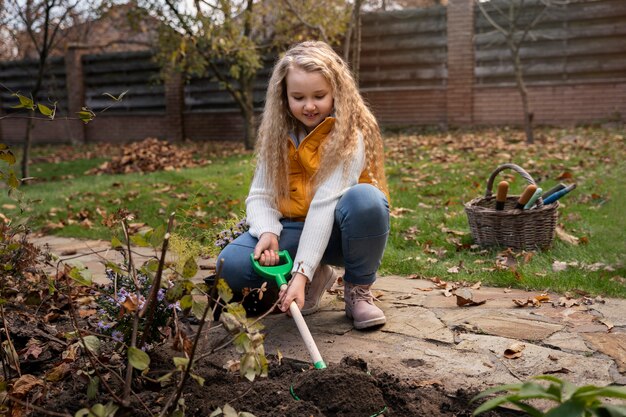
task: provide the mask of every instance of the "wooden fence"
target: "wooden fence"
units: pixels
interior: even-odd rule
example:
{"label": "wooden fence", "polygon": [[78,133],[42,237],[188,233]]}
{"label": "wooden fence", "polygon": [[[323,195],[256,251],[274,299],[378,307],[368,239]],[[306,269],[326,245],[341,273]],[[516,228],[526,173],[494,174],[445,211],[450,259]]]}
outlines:
{"label": "wooden fence", "polygon": [[[452,125],[490,124],[520,124],[522,119],[519,95],[516,89],[510,55],[503,36],[494,29],[471,0],[450,0],[447,7],[371,13],[363,15],[362,49],[360,59],[360,88],[383,126],[431,124]],[[161,81],[150,51],[95,55],[69,50],[65,58],[52,59],[43,91],[36,99],[58,101],[59,114],[72,114],[83,106],[99,111],[108,109],[87,126],[73,120],[37,126],[36,139],[41,142],[67,141],[69,137],[78,141],[124,141],[153,136],[175,139],[188,138],[202,140],[227,139],[240,141],[242,132],[240,115],[232,98],[211,78],[193,78],[185,82],[179,80]],[[626,115],[626,2],[622,0],[584,0],[549,9],[521,47],[521,56],[532,109],[539,124],[564,124],[622,118]],[[27,94],[32,88],[36,64],[32,61],[0,63],[0,82],[10,90]],[[0,122],[0,141],[17,142],[23,138],[25,119],[5,117]],[[269,57],[255,84],[255,106],[261,111],[267,82],[274,58]],[[13,116],[16,100],[4,87],[0,92],[0,116]],[[542,6],[538,0],[526,0],[521,25],[534,17]],[[508,0],[494,0],[483,3],[490,10],[507,8]],[[116,95],[128,91],[122,102],[112,102],[104,93]],[[504,24],[502,17],[495,13],[497,23]]]}

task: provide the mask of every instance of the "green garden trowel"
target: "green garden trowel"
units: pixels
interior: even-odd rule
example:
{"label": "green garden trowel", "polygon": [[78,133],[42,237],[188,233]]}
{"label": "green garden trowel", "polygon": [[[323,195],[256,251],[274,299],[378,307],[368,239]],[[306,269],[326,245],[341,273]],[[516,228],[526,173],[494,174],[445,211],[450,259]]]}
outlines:
{"label": "green garden trowel", "polygon": [[[280,290],[287,287],[287,282],[286,277],[290,274],[293,267],[293,262],[287,250],[283,250],[278,253],[280,262],[280,265],[272,266],[261,266],[258,261],[254,259],[254,254],[250,255],[254,271],[265,278],[274,280]],[[322,369],[327,368],[325,364],[302,315],[295,301],[290,304],[290,312],[296,324],[302,338],[310,355],[316,369]]]}

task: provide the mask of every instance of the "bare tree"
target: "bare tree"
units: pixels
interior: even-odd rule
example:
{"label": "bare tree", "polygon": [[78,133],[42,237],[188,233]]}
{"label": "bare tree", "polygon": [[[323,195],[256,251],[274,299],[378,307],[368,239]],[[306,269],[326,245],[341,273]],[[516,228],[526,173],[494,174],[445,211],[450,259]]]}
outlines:
{"label": "bare tree", "polygon": [[361,18],[361,10],[363,6],[363,0],[354,0],[354,4],[352,6],[352,10],[348,28],[346,32],[344,43],[344,60],[351,64],[352,69],[355,80],[358,86],[359,78],[361,48],[361,31],[362,27]]}
{"label": "bare tree", "polygon": [[[26,37],[36,52],[36,71],[34,77],[34,87],[28,92],[34,99],[41,92],[47,69],[48,62],[51,52],[62,37],[62,30],[69,22],[73,11],[79,5],[79,0],[6,0],[4,13],[10,17],[8,23],[14,33],[20,33]],[[21,165],[22,177],[27,178],[29,174],[30,151],[32,142],[32,132],[36,113],[31,109],[27,123],[23,146]]]}
{"label": "bare tree", "polygon": [[[521,98],[526,142],[530,144],[534,143],[533,127],[532,127],[534,115],[529,102],[528,94],[524,78],[524,71],[520,51],[522,46],[531,32],[543,18],[550,7],[565,4],[566,1],[540,0],[538,9],[530,9],[525,6],[525,0],[487,1],[475,0],[482,14],[494,29],[502,35],[510,52],[514,70],[515,81]],[[506,5],[507,9],[503,10],[500,5]]]}

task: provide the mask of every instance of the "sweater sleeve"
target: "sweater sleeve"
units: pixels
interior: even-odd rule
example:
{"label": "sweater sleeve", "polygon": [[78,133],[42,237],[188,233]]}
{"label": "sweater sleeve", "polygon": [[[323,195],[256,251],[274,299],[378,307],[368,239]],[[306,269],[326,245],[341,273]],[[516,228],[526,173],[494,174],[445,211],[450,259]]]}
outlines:
{"label": "sweater sleeve", "polygon": [[[294,263],[293,273],[299,272],[305,275],[310,282],[328,244],[334,223],[334,211],[341,196],[352,186],[358,183],[359,176],[363,170],[365,158],[363,140],[359,134],[359,142],[355,158],[350,161],[345,161],[337,166],[330,176],[319,186],[312,200],[304,225]],[[344,166],[348,162],[347,171],[344,176]]]}
{"label": "sweater sleeve", "polygon": [[246,200],[246,215],[247,221],[250,227],[249,231],[251,235],[257,238],[266,232],[270,232],[280,236],[282,229],[282,225],[280,222],[281,215],[280,211],[276,208],[272,194],[267,185],[267,175],[263,164],[258,164],[254,177],[252,181],[250,191]]}

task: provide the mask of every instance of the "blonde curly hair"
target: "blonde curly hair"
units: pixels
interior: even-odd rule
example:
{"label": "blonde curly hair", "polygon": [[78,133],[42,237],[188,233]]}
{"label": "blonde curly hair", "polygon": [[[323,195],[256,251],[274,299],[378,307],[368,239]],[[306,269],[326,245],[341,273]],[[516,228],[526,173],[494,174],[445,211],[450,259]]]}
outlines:
{"label": "blonde curly hair", "polygon": [[383,143],[378,123],[361,96],[348,66],[330,46],[321,41],[308,41],[297,44],[287,51],[274,67],[268,86],[265,104],[257,139],[256,152],[257,162],[265,164],[269,186],[273,190],[277,203],[288,196],[289,132],[298,130],[298,120],[290,113],[286,89],[286,79],[289,69],[299,68],[307,72],[320,72],[330,84],[334,102],[334,115],[336,119],[330,138],[322,145],[320,167],[314,179],[314,187],[321,183],[337,166],[340,162],[353,158],[357,148],[359,131],[364,138],[366,164],[372,183],[388,195],[387,184],[384,172]]}

